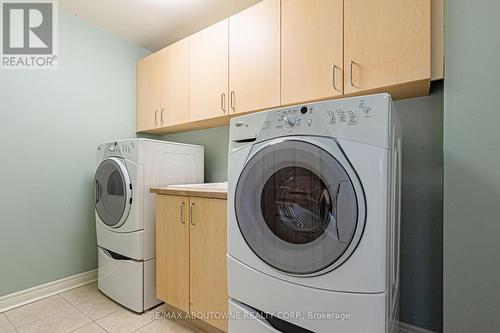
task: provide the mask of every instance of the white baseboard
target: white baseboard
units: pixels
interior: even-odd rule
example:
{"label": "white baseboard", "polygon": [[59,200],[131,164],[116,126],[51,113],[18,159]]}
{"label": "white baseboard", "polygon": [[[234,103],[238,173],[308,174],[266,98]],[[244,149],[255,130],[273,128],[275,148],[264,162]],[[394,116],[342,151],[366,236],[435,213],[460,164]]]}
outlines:
{"label": "white baseboard", "polygon": [[399,325],[400,333],[435,333],[435,332],[421,328],[408,324],[400,322]]}
{"label": "white baseboard", "polygon": [[4,312],[23,305],[69,290],[81,286],[91,283],[97,280],[97,270],[93,270],[78,274],[31,288],[0,297],[0,313]]}

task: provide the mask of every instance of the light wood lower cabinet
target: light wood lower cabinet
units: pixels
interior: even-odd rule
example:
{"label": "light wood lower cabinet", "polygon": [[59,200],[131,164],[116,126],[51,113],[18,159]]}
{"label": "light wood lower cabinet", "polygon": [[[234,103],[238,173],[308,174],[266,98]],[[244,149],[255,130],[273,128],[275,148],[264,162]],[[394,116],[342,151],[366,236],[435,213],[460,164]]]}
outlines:
{"label": "light wood lower cabinet", "polygon": [[227,289],[226,247],[227,239],[227,223],[226,200],[209,198],[166,195],[157,195],[156,231],[157,257],[157,297],[169,304],[185,312],[209,314],[202,320],[217,328],[227,332],[227,320],[214,318],[210,314],[227,313],[228,294]]}
{"label": "light wood lower cabinet", "polygon": [[157,195],[157,211],[156,215],[157,219],[156,238],[157,265],[157,297],[162,300],[166,301],[171,305],[185,312],[189,312],[189,277],[190,241],[188,215],[189,198],[180,196],[167,196]]}
{"label": "light wood lower cabinet", "polygon": [[[202,312],[227,313],[228,301],[226,259],[227,245],[227,209],[226,200],[205,198],[190,198],[191,221],[190,234],[190,312]],[[212,319],[206,321],[214,326],[227,331],[227,321]]]}

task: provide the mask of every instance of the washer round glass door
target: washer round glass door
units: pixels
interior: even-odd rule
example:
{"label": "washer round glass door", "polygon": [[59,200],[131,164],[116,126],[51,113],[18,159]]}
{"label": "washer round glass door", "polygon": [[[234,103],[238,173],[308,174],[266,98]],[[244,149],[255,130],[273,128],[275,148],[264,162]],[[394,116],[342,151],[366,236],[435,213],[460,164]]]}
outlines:
{"label": "washer round glass door", "polygon": [[94,179],[94,190],[95,208],[98,215],[102,222],[108,226],[116,228],[122,225],[128,216],[130,209],[131,196],[130,183],[130,179],[128,173],[122,160],[117,158],[107,158],[97,168]]}
{"label": "washer round glass door", "polygon": [[[322,270],[336,268],[345,261],[355,248],[361,236],[365,221],[360,221],[359,206],[359,199],[363,199],[361,185],[350,165],[345,166],[352,171],[348,173],[340,161],[318,145],[302,140],[277,140],[263,146],[249,159],[239,178],[235,195],[235,211],[239,227],[246,242],[257,256],[272,267],[288,274],[299,275],[320,274]],[[342,155],[345,165],[347,160]]]}

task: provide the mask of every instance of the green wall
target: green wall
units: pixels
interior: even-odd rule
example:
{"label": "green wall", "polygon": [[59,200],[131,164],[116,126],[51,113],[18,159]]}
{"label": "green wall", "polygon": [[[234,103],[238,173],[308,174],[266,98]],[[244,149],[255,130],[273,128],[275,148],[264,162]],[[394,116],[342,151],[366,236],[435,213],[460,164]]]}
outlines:
{"label": "green wall", "polygon": [[147,51],[103,31],[86,25],[77,17],[61,12],[59,16],[59,68],[55,70],[0,70],[0,142],[3,149],[0,165],[0,296],[93,269],[97,266],[95,226],[92,203],[92,180],[96,156],[96,145],[105,141],[135,136],[135,61],[145,55]]}
{"label": "green wall", "polygon": [[443,82],[436,82],[431,86],[431,96],[397,101],[397,105],[403,130],[402,190],[401,265],[400,318],[402,322],[437,332],[442,332],[442,218],[443,200],[442,195],[443,173]]}
{"label": "green wall", "polygon": [[[430,96],[400,101],[396,103],[398,108],[403,129],[402,237],[401,254],[401,321],[440,333],[442,325],[442,174],[443,159],[442,155],[443,133],[443,82],[433,84]],[[205,177],[207,182],[227,180],[228,126],[211,129],[180,133],[164,136],[163,139],[205,145]]]}
{"label": "green wall", "polygon": [[444,328],[446,333],[466,333],[470,332],[493,333],[500,332],[500,142],[500,87],[500,2],[496,0],[471,1],[467,0],[453,0],[446,3],[446,63],[444,139]]}

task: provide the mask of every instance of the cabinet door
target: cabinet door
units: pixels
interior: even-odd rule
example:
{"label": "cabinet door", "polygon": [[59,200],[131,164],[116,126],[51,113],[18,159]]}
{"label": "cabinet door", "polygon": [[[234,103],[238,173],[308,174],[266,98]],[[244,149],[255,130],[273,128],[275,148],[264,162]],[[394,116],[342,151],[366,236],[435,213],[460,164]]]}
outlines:
{"label": "cabinet door", "polygon": [[228,107],[228,20],[226,19],[199,32],[189,37],[189,120],[193,121],[217,117],[227,115]]}
{"label": "cabinet door", "polygon": [[160,59],[159,54],[155,53],[138,61],[137,66],[137,95],[136,124],[137,131],[149,130],[158,127],[159,121],[161,80],[160,65]]}
{"label": "cabinet door", "polygon": [[265,0],[229,18],[229,64],[230,104],[232,113],[237,113],[273,107],[280,105],[280,0]]}
{"label": "cabinet door", "polygon": [[161,73],[162,77],[161,96],[160,127],[174,125],[188,121],[189,68],[188,64],[189,60],[189,44],[186,38],[167,47],[159,52],[161,59],[162,68]]}
{"label": "cabinet door", "polygon": [[[227,270],[226,266],[227,240],[226,233],[227,221],[226,200],[205,198],[191,198],[191,216],[190,239],[191,258],[190,267],[190,308],[191,312],[227,312],[228,295],[227,286]],[[207,319],[208,323],[227,332],[227,320]]]}
{"label": "cabinet door", "polygon": [[344,2],[344,18],[345,28],[344,43],[345,93],[352,93],[417,81],[430,79],[431,13],[430,15],[431,0],[350,0]]}
{"label": "cabinet door", "polygon": [[156,250],[156,268],[157,298],[185,312],[189,311],[189,222],[188,210],[189,198],[179,196],[157,195]]}
{"label": "cabinet door", "polygon": [[281,78],[282,104],[290,104],[342,95],[343,91],[343,0],[287,0],[282,2],[282,9],[281,41],[282,45],[281,56]]}

